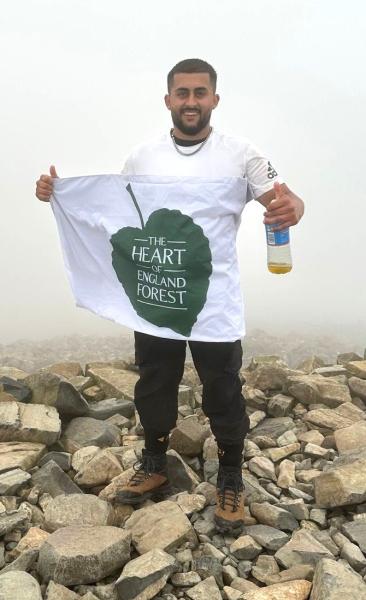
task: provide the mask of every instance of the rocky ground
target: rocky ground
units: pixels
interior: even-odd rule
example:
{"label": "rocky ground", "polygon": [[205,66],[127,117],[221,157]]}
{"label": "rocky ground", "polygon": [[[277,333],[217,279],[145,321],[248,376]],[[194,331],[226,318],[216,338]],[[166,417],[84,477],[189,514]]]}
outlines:
{"label": "rocky ground", "polygon": [[366,600],[366,357],[351,353],[338,355],[337,364],[326,365],[316,357],[309,358],[293,369],[276,356],[256,356],[243,371],[243,391],[252,428],[245,443],[243,474],[246,490],[245,526],[237,536],[221,535],[213,524],[215,484],[218,466],[217,449],[201,407],[201,388],[193,367],[187,363],[179,397],[179,418],[176,429],[171,433],[168,466],[173,492],[168,498],[149,500],[140,508],[116,504],[116,494],[131,474],[143,446],[142,430],[133,405],[133,389],[138,375],[129,361],[93,362],[82,366],[76,362],[62,362],[28,373],[9,365],[0,367],[0,597],[9,600],[173,600],[180,598],[195,600]]}

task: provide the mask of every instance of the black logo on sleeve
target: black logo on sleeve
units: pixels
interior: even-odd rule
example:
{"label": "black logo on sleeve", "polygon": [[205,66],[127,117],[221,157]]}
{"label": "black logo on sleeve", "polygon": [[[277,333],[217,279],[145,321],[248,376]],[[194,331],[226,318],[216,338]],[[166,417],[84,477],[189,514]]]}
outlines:
{"label": "black logo on sleeve", "polygon": [[268,162],[267,175],[268,179],[272,179],[277,176],[278,176],[278,174],[274,168],[268,160]]}

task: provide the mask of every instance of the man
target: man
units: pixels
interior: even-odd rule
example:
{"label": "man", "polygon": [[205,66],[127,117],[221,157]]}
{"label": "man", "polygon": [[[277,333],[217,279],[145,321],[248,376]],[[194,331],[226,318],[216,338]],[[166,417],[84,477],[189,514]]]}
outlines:
{"label": "man", "polygon": [[[269,161],[248,141],[220,134],[213,130],[210,124],[211,114],[220,101],[216,90],[216,73],[210,64],[198,59],[187,59],[177,64],[168,75],[168,92],[165,97],[165,103],[171,114],[173,125],[171,131],[158,139],[141,145],[132,152],[123,169],[125,175],[180,176],[196,176],[205,178],[244,177],[248,180],[249,194],[266,207],[264,222],[282,229],[297,224],[304,212],[303,202],[284,184],[279,183],[277,174]],[[242,526],[244,518],[244,491],[241,470],[244,440],[249,428],[249,420],[246,414],[239,373],[242,362],[242,351],[240,339],[220,342],[188,341],[194,363],[203,385],[202,409],[209,419],[212,431],[218,444],[219,468],[217,483],[217,505],[215,511],[215,522],[220,531],[236,531]],[[135,402],[145,434],[145,450],[132,478],[118,493],[117,502],[138,504],[167,490],[169,485],[166,469],[166,453],[169,442],[169,433],[176,426],[178,387],[183,374],[186,348],[186,340],[161,338],[135,331],[136,359],[141,375],[135,389]],[[57,176],[53,165],[49,175],[42,175],[37,183],[36,195],[40,200],[48,201],[52,192],[52,179]]]}

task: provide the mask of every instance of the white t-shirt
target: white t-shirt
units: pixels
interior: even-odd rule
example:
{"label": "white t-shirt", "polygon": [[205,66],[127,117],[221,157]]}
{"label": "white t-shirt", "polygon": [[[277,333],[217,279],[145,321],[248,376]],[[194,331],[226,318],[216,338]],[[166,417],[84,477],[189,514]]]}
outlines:
{"label": "white t-shirt", "polygon": [[169,134],[165,134],[154,140],[140,144],[132,151],[125,164],[121,174],[132,175],[181,176],[191,176],[212,178],[223,177],[246,177],[248,185],[248,196],[246,200],[256,199],[266,192],[273,188],[274,181],[279,180],[279,176],[267,157],[256,147],[246,139],[222,134],[213,130],[209,138],[200,151],[193,155],[189,156],[200,145],[184,146],[179,146],[180,150],[188,156],[183,156],[177,151]]}

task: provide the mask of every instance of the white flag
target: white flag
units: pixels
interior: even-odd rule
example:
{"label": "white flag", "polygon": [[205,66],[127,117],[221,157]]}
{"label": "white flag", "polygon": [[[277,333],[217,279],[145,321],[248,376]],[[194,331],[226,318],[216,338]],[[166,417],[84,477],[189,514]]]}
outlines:
{"label": "white flag", "polygon": [[236,250],[236,235],[247,196],[247,181],[238,177],[212,179],[192,177],[169,177],[102,175],[54,180],[54,194],[51,202],[58,228],[67,272],[77,305],[135,330],[160,337],[216,342],[233,341],[244,335],[243,307]]}

